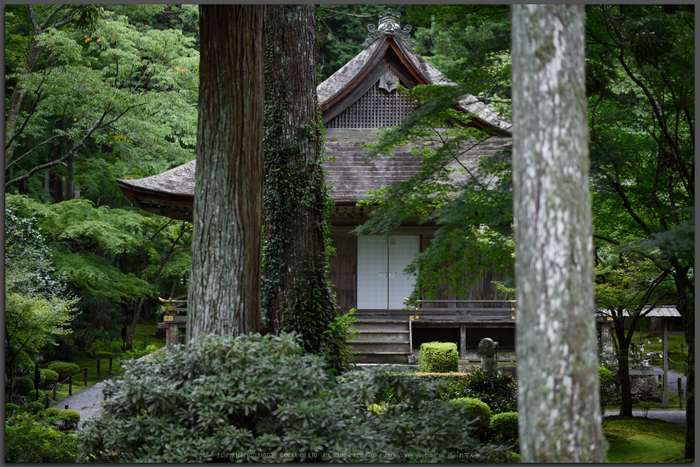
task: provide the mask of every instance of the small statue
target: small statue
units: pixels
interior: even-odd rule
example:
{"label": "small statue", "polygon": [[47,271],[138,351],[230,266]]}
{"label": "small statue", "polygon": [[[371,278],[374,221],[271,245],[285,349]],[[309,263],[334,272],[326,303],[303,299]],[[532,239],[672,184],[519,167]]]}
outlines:
{"label": "small statue", "polygon": [[482,373],[487,376],[496,376],[498,369],[497,357],[498,343],[489,338],[483,338],[478,345],[478,352],[481,358]]}

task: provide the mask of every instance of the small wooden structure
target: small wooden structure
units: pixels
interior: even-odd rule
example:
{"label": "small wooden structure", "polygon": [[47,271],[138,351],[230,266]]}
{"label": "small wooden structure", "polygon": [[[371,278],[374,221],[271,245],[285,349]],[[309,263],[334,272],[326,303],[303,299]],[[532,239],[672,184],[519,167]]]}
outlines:
{"label": "small wooden structure", "polygon": [[[404,273],[404,269],[432,240],[436,226],[417,223],[419,219],[408,219],[391,238],[358,236],[352,231],[367,219],[374,206],[359,206],[359,201],[369,198],[368,191],[409,179],[419,171],[424,157],[413,153],[412,149],[429,147],[430,141],[409,144],[396,150],[392,156],[378,156],[366,161],[367,144],[379,142],[378,128],[397,124],[414,110],[414,103],[398,87],[412,88],[417,85],[456,85],[414,51],[409,35],[410,26],[400,28],[397,15],[388,10],[386,14],[380,15],[378,28],[372,24],[362,52],[317,87],[323,122],[327,128],[325,152],[329,160],[324,163],[326,181],[333,186],[330,194],[335,203],[330,216],[330,236],[338,254],[330,259],[330,279],[337,288],[338,303],[343,312],[355,308],[362,320],[371,320],[383,313],[404,308],[404,297],[411,294],[415,278]],[[456,325],[460,336],[474,334],[474,338],[493,337],[500,342],[514,344],[514,324],[509,314],[503,319],[495,309],[485,311],[478,322],[459,315],[457,300],[496,300],[500,298],[491,281],[508,278],[484,269],[469,296],[439,295],[431,308],[447,309],[440,319],[426,319],[415,326],[426,329],[415,334],[414,346],[421,340],[420,334],[440,339],[462,341],[451,336]],[[176,219],[192,220],[195,160],[155,176],[137,180],[119,180],[117,184],[134,205],[148,211]],[[491,156],[511,145],[511,123],[468,93],[453,108],[469,115],[470,126],[493,129],[494,135],[469,151],[465,151],[453,165],[476,168],[478,158]],[[441,338],[439,330],[447,330]]]}

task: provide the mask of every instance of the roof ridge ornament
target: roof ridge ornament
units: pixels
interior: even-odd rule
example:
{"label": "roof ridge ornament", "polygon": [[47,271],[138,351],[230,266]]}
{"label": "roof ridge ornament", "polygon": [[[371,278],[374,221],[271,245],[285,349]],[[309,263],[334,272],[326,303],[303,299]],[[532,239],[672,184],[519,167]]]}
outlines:
{"label": "roof ridge ornament", "polygon": [[405,25],[402,31],[398,22],[398,18],[402,15],[398,12],[394,13],[391,8],[387,9],[385,14],[379,14],[379,22],[378,29],[372,24],[366,25],[369,32],[368,37],[362,45],[366,49],[373,43],[380,38],[386,35],[392,35],[399,38],[404,41],[405,44],[412,48],[416,45],[410,38],[411,25]]}

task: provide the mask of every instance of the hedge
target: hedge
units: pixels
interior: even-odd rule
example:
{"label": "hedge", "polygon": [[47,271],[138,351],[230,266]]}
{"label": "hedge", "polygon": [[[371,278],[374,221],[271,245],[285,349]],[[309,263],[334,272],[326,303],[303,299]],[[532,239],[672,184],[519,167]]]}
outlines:
{"label": "hedge", "polygon": [[421,344],[419,356],[419,372],[424,373],[445,373],[453,371],[458,372],[458,355],[456,343],[448,342],[431,342]]}

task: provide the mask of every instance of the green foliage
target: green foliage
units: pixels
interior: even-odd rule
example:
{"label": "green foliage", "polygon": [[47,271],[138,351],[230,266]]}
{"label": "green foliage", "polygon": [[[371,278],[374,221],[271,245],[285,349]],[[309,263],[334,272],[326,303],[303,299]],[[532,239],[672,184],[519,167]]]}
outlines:
{"label": "green foliage", "polygon": [[482,441],[486,441],[489,436],[489,432],[491,417],[491,411],[488,405],[480,400],[475,398],[465,397],[465,398],[450,399],[451,403],[464,407],[468,417],[476,420],[475,424],[476,428],[475,433]]}
{"label": "green foliage", "polygon": [[122,363],[126,361],[133,360],[137,360],[142,357],[152,353],[160,349],[155,345],[151,344],[146,346],[142,349],[133,349],[129,351],[126,351],[121,354],[119,358]]}
{"label": "green foliage", "polygon": [[[417,377],[380,368],[347,373],[337,378],[329,376],[322,357],[302,353],[294,335],[239,336],[235,338],[203,337],[177,348],[152,362],[137,362],[127,365],[123,378],[105,382],[104,413],[89,420],[79,434],[81,450],[98,461],[105,460],[105,453],[120,452],[125,461],[158,462],[203,462],[220,460],[222,453],[235,453],[238,461],[255,461],[254,453],[268,453],[272,461],[306,458],[319,461],[367,462],[365,457],[352,457],[354,453],[368,453],[386,459],[415,459],[419,456],[431,456],[448,461],[496,462],[510,459],[505,448],[480,444],[472,435],[466,412],[463,407],[434,399],[435,390]],[[393,387],[402,403],[377,415],[366,409],[387,387]],[[459,453],[471,455],[460,459]]]}
{"label": "green foliage", "polygon": [[46,408],[44,413],[45,417],[55,417],[59,415],[61,411],[61,409],[54,407],[48,407],[50,408]]}
{"label": "green foliage", "polygon": [[45,417],[40,419],[26,413],[19,413],[12,416],[8,416],[5,425],[5,462],[10,463],[26,462],[31,463],[76,463],[80,458],[77,446],[77,440],[74,435],[58,431],[51,423],[51,418]]}
{"label": "green foliage", "polygon": [[359,320],[354,315],[355,309],[353,308],[347,313],[335,318],[335,321],[329,325],[329,329],[323,332],[330,335],[334,341],[335,348],[337,349],[336,353],[327,357],[332,359],[331,367],[335,368],[350,369],[354,368],[354,363],[353,359],[355,354],[352,350],[352,346],[347,344],[347,341],[355,339],[355,337],[359,332],[353,325]]}
{"label": "green foliage", "polygon": [[599,366],[598,372],[599,376],[599,380],[600,384],[610,383],[613,379],[613,373],[607,368],[603,366]]}
{"label": "green foliage", "polygon": [[16,394],[22,396],[28,396],[31,392],[35,390],[35,386],[33,380],[28,377],[17,377],[14,382],[14,389]]}
{"label": "green foliage", "polygon": [[44,411],[45,409],[45,404],[39,401],[33,401],[28,404],[27,408],[27,412],[32,414],[37,415]]}
{"label": "green foliage", "polygon": [[45,368],[47,369],[40,369],[40,377],[41,385],[43,389],[51,389],[55,384],[59,382],[59,373],[51,369]]}
{"label": "green foliage", "polygon": [[52,370],[58,374],[59,381],[64,381],[70,376],[78,375],[81,371],[80,367],[77,364],[69,362],[63,362],[57,361],[49,364],[48,369]]}
{"label": "green foliage", "polygon": [[16,404],[12,403],[5,403],[5,415],[6,419],[8,419],[22,412],[23,408],[20,406]]}
{"label": "green foliage", "polygon": [[453,372],[451,373],[418,373],[418,375],[422,380],[434,384],[437,392],[437,397],[443,400],[459,398],[467,395],[466,388],[468,380],[468,374]]}
{"label": "green foliage", "polygon": [[80,413],[75,410],[69,409],[65,409],[60,411],[58,417],[63,423],[63,429],[71,429],[77,427],[80,420]]}
{"label": "green foliage", "polygon": [[466,392],[469,397],[477,398],[489,405],[493,413],[501,413],[511,411],[517,411],[517,381],[510,374],[503,372],[499,372],[494,376],[487,376],[479,368],[467,375]]}
{"label": "green foliage", "polygon": [[48,391],[40,390],[42,389],[36,390],[36,389],[32,391],[31,391],[27,397],[27,400],[30,401],[35,402],[33,401],[40,402],[44,407],[45,405],[46,395]]}
{"label": "green foliage", "polygon": [[492,416],[490,429],[495,443],[505,443],[513,445],[517,445],[519,437],[518,418],[517,412],[503,412]]}
{"label": "green foliage", "polygon": [[458,371],[458,358],[457,345],[454,343],[431,342],[421,344],[419,356],[419,371],[422,373],[446,373],[452,371]]}

